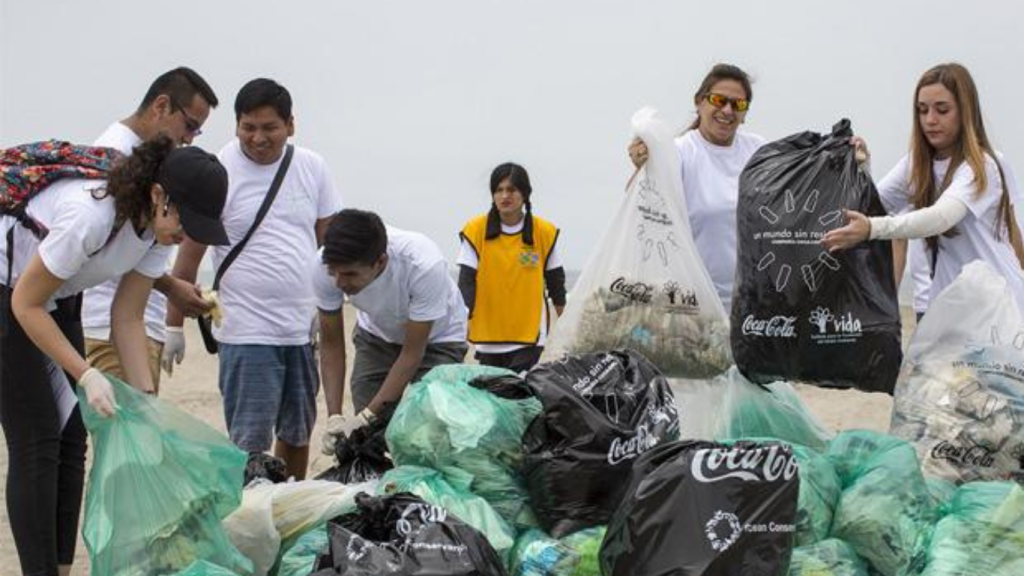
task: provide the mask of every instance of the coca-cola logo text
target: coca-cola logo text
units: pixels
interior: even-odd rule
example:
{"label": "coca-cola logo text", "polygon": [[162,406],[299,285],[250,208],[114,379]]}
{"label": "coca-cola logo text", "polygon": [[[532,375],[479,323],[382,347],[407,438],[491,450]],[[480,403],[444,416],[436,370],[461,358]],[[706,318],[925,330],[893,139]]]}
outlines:
{"label": "coca-cola logo text", "polygon": [[949,441],[944,440],[934,446],[931,452],[932,458],[950,461],[965,466],[988,467],[994,466],[994,457],[995,451],[979,445],[967,446],[960,446]]}
{"label": "coca-cola logo text", "polygon": [[691,474],[697,481],[711,483],[729,479],[737,479],[743,481],[758,481],[773,482],[780,479],[789,481],[797,474],[798,464],[790,449],[776,445],[757,448],[704,448],[696,451],[691,462]]}
{"label": "coca-cola logo text", "polygon": [[656,435],[650,433],[646,425],[640,425],[637,429],[635,435],[625,440],[619,437],[614,438],[609,448],[607,456],[607,462],[611,465],[616,465],[624,461],[634,459],[654,447],[660,442]]}
{"label": "coca-cola logo text", "polygon": [[742,334],[746,336],[757,336],[777,338],[796,338],[796,316],[777,316],[767,319],[757,319],[752,315],[748,315],[744,320],[742,326]]}
{"label": "coca-cola logo text", "polygon": [[627,282],[624,277],[620,277],[613,281],[609,289],[613,293],[639,303],[649,304],[653,298],[654,286],[640,281],[632,282]]}

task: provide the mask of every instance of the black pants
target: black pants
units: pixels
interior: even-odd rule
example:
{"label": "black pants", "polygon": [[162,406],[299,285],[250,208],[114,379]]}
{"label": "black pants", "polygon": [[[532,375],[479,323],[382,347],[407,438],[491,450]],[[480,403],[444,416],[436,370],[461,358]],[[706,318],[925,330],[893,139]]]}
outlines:
{"label": "black pants", "polygon": [[[58,565],[70,565],[74,558],[85,471],[86,433],[77,405],[65,425],[61,425],[48,368],[50,361],[29,339],[14,317],[10,307],[10,289],[0,286],[0,378],[0,420],[5,434],[9,458],[6,487],[7,511],[23,574],[27,576],[55,576]],[[81,297],[58,300],[58,309],[51,314],[64,334],[78,351],[84,355],[84,344],[80,316]]]}
{"label": "black pants", "polygon": [[485,365],[506,368],[518,373],[528,370],[537,364],[543,351],[543,347],[534,346],[530,346],[505,353],[484,353],[478,352],[474,355],[480,364]]}

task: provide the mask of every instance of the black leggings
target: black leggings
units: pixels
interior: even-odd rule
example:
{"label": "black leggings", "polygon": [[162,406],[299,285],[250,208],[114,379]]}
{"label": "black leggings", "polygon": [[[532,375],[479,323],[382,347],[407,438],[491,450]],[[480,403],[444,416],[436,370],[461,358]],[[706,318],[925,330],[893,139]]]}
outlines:
{"label": "black leggings", "polygon": [[475,356],[479,363],[483,365],[500,367],[509,369],[517,373],[527,371],[539,362],[541,354],[545,348],[537,346],[529,346],[504,353],[485,353],[477,352]]}
{"label": "black leggings", "polygon": [[[59,565],[70,565],[74,558],[85,471],[86,433],[77,405],[62,430],[47,366],[52,362],[32,343],[14,317],[10,307],[10,289],[0,285],[0,418],[6,439],[9,460],[6,487],[6,500],[9,519],[23,574],[27,576],[55,576]],[[81,296],[58,301],[58,309],[51,313],[61,330],[77,350],[84,355],[84,344],[80,316]],[[74,387],[74,382],[69,376],[67,381]]]}

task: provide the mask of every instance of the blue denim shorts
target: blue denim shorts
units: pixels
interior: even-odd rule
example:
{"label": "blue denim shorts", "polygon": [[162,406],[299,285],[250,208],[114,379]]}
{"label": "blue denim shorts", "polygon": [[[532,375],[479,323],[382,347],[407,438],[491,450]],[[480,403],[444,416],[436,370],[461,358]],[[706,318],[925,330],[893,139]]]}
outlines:
{"label": "blue denim shorts", "polygon": [[266,452],[271,448],[274,437],[293,447],[307,446],[316,418],[316,397],[319,386],[319,378],[311,345],[286,346],[264,345],[235,345],[222,343],[219,347],[220,374],[219,385],[224,402],[225,419],[231,440],[242,449],[251,452]]}

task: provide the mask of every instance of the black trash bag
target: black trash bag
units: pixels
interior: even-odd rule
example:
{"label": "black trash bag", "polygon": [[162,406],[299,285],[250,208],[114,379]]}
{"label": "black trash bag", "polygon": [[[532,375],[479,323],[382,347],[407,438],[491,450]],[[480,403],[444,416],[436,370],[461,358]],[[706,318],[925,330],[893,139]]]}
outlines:
{"label": "black trash bag", "polygon": [[503,399],[517,401],[535,397],[524,379],[516,375],[500,375],[498,376],[480,376],[473,379],[469,382],[470,386],[477,389],[485,390]]}
{"label": "black trash bag", "polygon": [[335,446],[335,456],[337,464],[318,475],[314,479],[334,481],[343,484],[350,484],[379,479],[386,472],[395,466],[387,453],[388,449],[385,437],[385,432],[397,405],[390,402],[384,404],[380,414],[369,424],[353,430],[347,439],[339,439]]}
{"label": "black trash bag", "polygon": [[527,375],[527,383],[543,405],[543,411],[528,428],[523,438],[526,451],[523,467],[532,506],[543,528],[556,539],[589,527],[606,524],[619,502],[636,458],[654,446],[679,439],[680,425],[671,387],[656,367],[635,351],[626,350],[573,356],[536,366]]}
{"label": "black trash bag", "polygon": [[741,441],[731,444],[697,441],[682,441],[659,446],[643,455],[635,464],[623,502],[613,516],[600,550],[601,572],[604,576],[650,576],[671,574],[675,576],[719,576],[786,575],[790,561],[797,510],[799,486],[798,464],[789,446],[783,443]]}
{"label": "black trash bag", "polygon": [[259,452],[254,452],[249,454],[246,466],[244,472],[243,487],[249,486],[252,481],[258,479],[265,479],[272,483],[279,483],[286,482],[289,476],[287,470],[286,463],[280,458],[267,454]]}
{"label": "black trash bag", "polygon": [[872,216],[885,214],[870,176],[859,169],[849,142],[852,132],[848,119],[836,123],[831,135],[803,132],[765,145],[756,152],[741,173],[739,184],[737,279],[732,300],[731,335],[733,355],[741,372],[750,380],[763,385],[778,380],[803,380],[823,387],[856,388],[867,391],[892,393],[902,358],[900,320],[890,241],[867,241],[840,253],[830,254],[819,243],[825,232],[844,225],[842,209],[851,209]]}
{"label": "black trash bag", "polygon": [[383,576],[387,575],[420,576],[448,575],[453,576],[506,576],[506,572],[497,554],[482,534],[449,513],[443,508],[431,505],[414,495],[405,492],[380,498],[361,493],[355,497],[357,510],[331,520],[328,524],[329,546],[318,558],[311,576]]}

